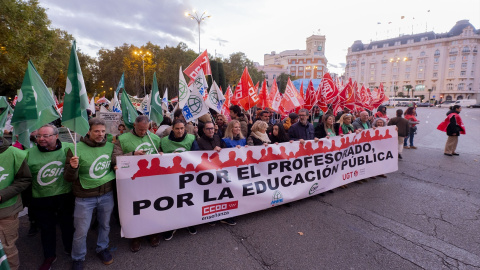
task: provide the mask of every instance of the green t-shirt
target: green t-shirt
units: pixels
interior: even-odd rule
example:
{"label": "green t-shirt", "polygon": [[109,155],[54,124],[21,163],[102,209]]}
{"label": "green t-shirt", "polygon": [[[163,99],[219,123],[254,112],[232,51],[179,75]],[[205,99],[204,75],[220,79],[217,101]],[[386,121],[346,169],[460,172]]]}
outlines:
{"label": "green t-shirt", "polygon": [[183,140],[179,142],[177,142],[173,141],[168,138],[170,136],[166,136],[161,139],[160,144],[161,148],[164,153],[168,153],[181,152],[190,151],[192,145],[195,140],[195,136],[191,134],[187,134]]}
{"label": "green t-shirt", "polygon": [[[15,176],[18,172],[22,164],[26,157],[26,152],[12,146],[10,146],[2,153],[0,153],[0,190],[5,189],[13,183]],[[13,205],[18,201],[19,196],[17,195],[4,202],[0,203],[0,208],[5,208]]]}
{"label": "green t-shirt", "polygon": [[114,179],[115,175],[114,170],[110,167],[114,144],[107,142],[103,147],[91,147],[81,141],[77,145],[77,152],[79,159],[79,177],[81,185],[84,189],[91,189],[102,185]]}
{"label": "green t-shirt", "polygon": [[[157,150],[160,144],[160,138],[156,135],[151,133],[142,137],[136,136],[130,132],[120,135],[118,138],[123,151],[123,153],[128,153],[140,150],[144,150],[148,154],[157,154]],[[154,146],[151,145],[153,141]],[[151,139],[150,142],[149,135]]]}
{"label": "green t-shirt", "polygon": [[46,152],[41,152],[36,145],[35,147],[28,149],[27,161],[32,175],[32,194],[33,198],[48,197],[68,193],[71,191],[71,184],[63,179],[64,172],[66,153],[69,148],[73,148],[73,144],[64,142],[62,142],[62,148],[57,150]]}

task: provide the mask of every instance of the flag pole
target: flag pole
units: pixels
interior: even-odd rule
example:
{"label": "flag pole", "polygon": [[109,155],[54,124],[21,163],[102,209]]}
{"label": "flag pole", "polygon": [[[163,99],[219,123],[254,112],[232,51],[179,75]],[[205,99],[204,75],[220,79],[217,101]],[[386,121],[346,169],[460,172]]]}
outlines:
{"label": "flag pole", "polygon": [[151,131],[147,131],[147,135],[149,139],[152,144],[152,145],[157,153],[158,154],[160,154],[155,146],[155,143],[154,145],[153,141],[149,135],[149,132]]}

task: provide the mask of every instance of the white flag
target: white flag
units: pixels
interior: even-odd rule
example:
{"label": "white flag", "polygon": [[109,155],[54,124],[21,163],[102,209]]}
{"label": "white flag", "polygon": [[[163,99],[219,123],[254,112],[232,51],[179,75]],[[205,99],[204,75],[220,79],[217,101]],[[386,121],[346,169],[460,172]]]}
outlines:
{"label": "white flag", "polygon": [[209,93],[206,101],[206,105],[221,114],[221,110],[225,102],[225,98],[222,92],[219,88],[215,81],[213,81],[213,83]]}
{"label": "white flag", "polygon": [[117,92],[114,92],[114,96],[112,100],[112,111],[115,112],[121,112],[121,107],[118,99]]}
{"label": "white flag", "polygon": [[180,68],[179,73],[179,87],[178,106],[181,108],[183,108],[190,95],[190,89],[189,89],[184,77],[181,66]]}
{"label": "white flag", "polygon": [[203,94],[208,86],[202,69],[196,76],[194,83],[191,86],[191,91],[189,97],[186,101],[182,111],[186,121],[188,122],[196,119],[205,114],[209,112],[208,108],[205,103],[203,98]]}
{"label": "white flag", "polygon": [[168,111],[168,87],[165,91],[164,95],[162,99],[162,108],[166,111]]}
{"label": "white flag", "polygon": [[93,96],[90,101],[88,108],[89,109],[91,110],[92,114],[95,114],[95,102],[94,100],[95,96]]}

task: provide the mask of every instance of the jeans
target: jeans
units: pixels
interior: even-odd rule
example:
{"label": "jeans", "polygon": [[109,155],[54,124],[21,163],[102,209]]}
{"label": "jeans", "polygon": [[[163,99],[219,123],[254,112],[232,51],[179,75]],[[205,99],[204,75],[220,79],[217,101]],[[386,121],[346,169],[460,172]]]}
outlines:
{"label": "jeans", "polygon": [[407,146],[407,142],[409,138],[410,144],[410,146],[414,146],[413,142],[414,138],[415,129],[411,128],[409,128],[409,135],[405,137],[404,142],[404,146]]}
{"label": "jeans", "polygon": [[87,250],[86,247],[86,240],[88,231],[90,227],[93,212],[96,207],[97,210],[98,232],[96,252],[98,253],[107,248],[109,243],[110,219],[114,205],[113,192],[109,192],[100,196],[85,198],[75,198],[74,223],[75,231],[73,236],[72,259],[78,261],[78,260],[83,261],[85,258]]}

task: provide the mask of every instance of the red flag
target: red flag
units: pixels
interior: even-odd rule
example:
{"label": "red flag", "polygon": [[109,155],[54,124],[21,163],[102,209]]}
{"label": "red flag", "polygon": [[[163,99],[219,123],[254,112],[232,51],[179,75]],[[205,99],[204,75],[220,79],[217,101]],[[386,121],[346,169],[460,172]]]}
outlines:
{"label": "red flag", "polygon": [[184,71],[184,72],[190,79],[188,86],[189,84],[189,86],[194,82],[195,78],[200,70],[201,69],[203,69],[205,75],[211,75],[211,69],[209,60],[207,50],[206,50],[196,58]]}
{"label": "red flag", "polygon": [[368,90],[363,84],[360,90],[356,92],[356,96],[355,105],[359,107],[365,108],[369,110],[372,110],[371,105],[371,95],[369,89]]}
{"label": "red flag", "polygon": [[322,89],[324,93],[323,95],[324,95],[326,99],[326,103],[332,103],[336,98],[338,94],[338,89],[336,85],[328,72],[323,76],[322,81]]}
{"label": "red flag", "polygon": [[372,106],[373,108],[377,108],[379,106],[387,100],[388,100],[388,97],[386,97],[384,92],[383,85],[382,83],[381,83],[379,88],[375,88],[373,92],[372,93],[372,100],[373,98]]}
{"label": "red flag", "polygon": [[15,107],[18,99],[18,97],[16,94],[12,102],[13,107],[14,105]]}
{"label": "red flag", "polygon": [[231,103],[235,105],[239,105],[238,103],[243,97],[242,82],[241,77],[238,83],[235,87],[235,90],[231,100]]}
{"label": "red flag", "polygon": [[288,80],[286,89],[282,99],[281,105],[285,111],[290,111],[295,109],[305,104],[305,102],[289,78]]}
{"label": "red flag", "polygon": [[312,80],[310,80],[308,85],[307,88],[305,96],[305,103],[304,108],[311,110],[315,103],[315,89],[314,89]]}
{"label": "red flag", "polygon": [[268,107],[275,111],[279,112],[279,109],[282,98],[282,94],[278,91],[278,87],[275,79],[274,78],[273,84],[268,97]]}
{"label": "red flag", "polygon": [[269,107],[268,100],[267,83],[265,78],[264,81],[262,85],[262,87],[260,91],[259,97],[260,101],[258,105],[262,108],[264,109],[268,107]]}
{"label": "red flag", "polygon": [[230,110],[231,109],[229,109],[231,105],[231,99],[233,95],[230,85],[229,85],[224,96],[225,96],[225,102],[222,107],[221,114],[225,115],[229,120]]}
{"label": "red flag", "polygon": [[246,66],[241,78],[238,86],[241,85],[241,89],[236,89],[234,98],[232,101],[235,99],[239,106],[242,106],[246,111],[261,101],[260,100],[257,94],[257,90],[256,90],[252,80],[248,72],[248,68]]}

